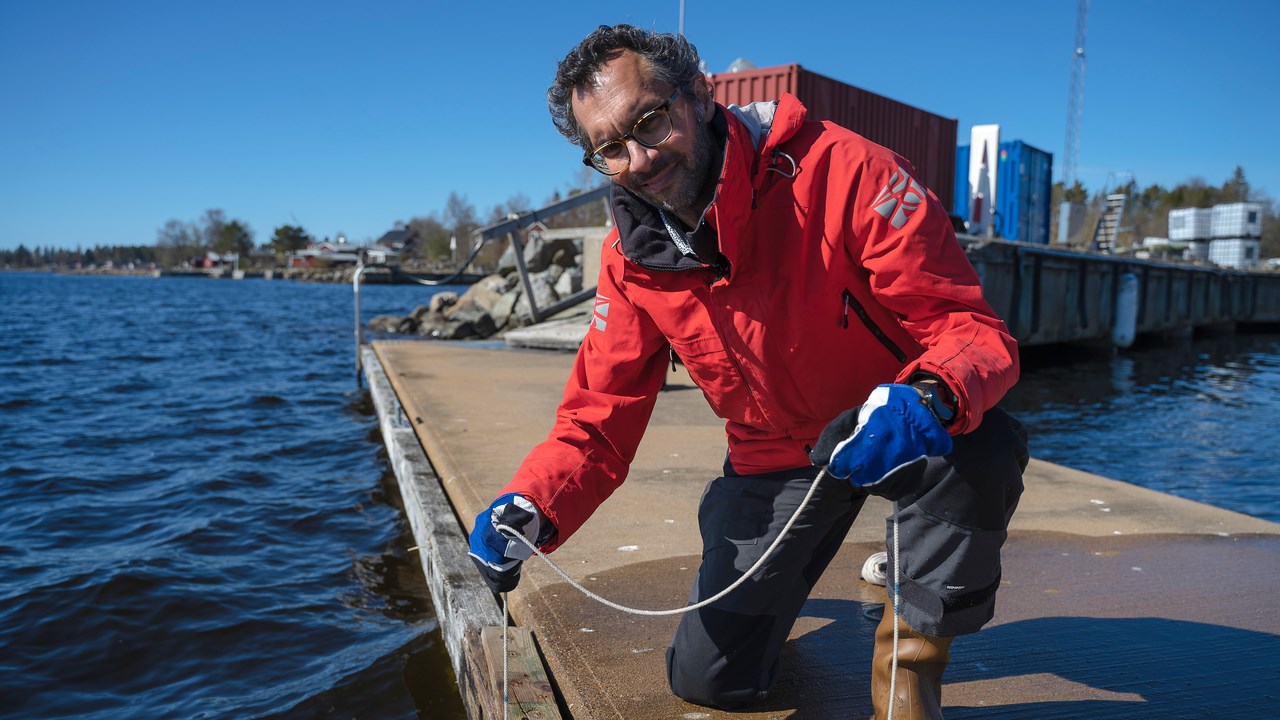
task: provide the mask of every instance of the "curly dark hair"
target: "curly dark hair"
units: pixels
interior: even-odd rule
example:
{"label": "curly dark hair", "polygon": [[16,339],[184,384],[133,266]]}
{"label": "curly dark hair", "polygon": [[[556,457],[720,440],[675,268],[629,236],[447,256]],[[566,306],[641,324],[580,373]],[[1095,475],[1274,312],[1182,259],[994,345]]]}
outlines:
{"label": "curly dark hair", "polygon": [[595,75],[605,65],[627,50],[632,51],[642,56],[657,79],[681,89],[686,96],[692,96],[692,82],[702,74],[697,48],[680,35],[655,33],[624,24],[613,26],[601,25],[584,39],[559,63],[554,81],[547,92],[549,108],[553,123],[561,134],[585,150],[589,149],[589,140],[581,130],[572,112],[572,98],[574,90],[592,83]]}

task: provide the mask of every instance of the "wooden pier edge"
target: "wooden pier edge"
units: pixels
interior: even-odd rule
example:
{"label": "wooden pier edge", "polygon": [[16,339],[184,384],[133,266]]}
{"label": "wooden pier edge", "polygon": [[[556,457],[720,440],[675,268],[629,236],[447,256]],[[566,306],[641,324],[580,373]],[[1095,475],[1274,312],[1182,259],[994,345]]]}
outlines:
{"label": "wooden pier edge", "polygon": [[550,681],[535,645],[533,635],[529,629],[521,627],[508,627],[505,640],[507,661],[505,670],[503,663],[504,642],[503,627],[484,627],[481,636],[489,669],[489,676],[495,680],[493,691],[501,697],[504,672],[507,679],[507,707],[509,711],[508,717],[514,720],[559,720],[561,716],[556,702],[555,691]]}
{"label": "wooden pier edge", "polygon": [[[488,657],[482,632],[488,627],[489,638],[495,630],[500,638],[505,619],[467,554],[468,539],[416,434],[410,426],[379,358],[369,346],[361,346],[362,365],[379,422],[379,426],[400,491],[437,616],[469,718],[485,719],[506,717],[502,711],[501,678],[493,677],[489,668],[495,659]],[[522,671],[522,688],[536,682],[539,688],[550,688],[549,675],[527,630],[515,635],[521,639],[508,649],[516,655],[508,663]],[[554,699],[538,705],[542,712],[538,717],[560,718]]]}

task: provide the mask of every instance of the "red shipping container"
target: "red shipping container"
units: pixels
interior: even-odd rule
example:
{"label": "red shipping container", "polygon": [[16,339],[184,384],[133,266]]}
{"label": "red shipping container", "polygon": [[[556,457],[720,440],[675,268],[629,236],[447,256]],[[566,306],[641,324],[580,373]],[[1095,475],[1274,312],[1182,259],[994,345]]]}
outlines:
{"label": "red shipping container", "polygon": [[808,120],[830,120],[898,153],[912,163],[918,180],[934,193],[945,208],[951,211],[955,173],[957,120],[943,117],[812,72],[796,64],[719,74],[712,75],[716,100],[724,105],[777,100],[784,91],[799,98],[808,108]]}

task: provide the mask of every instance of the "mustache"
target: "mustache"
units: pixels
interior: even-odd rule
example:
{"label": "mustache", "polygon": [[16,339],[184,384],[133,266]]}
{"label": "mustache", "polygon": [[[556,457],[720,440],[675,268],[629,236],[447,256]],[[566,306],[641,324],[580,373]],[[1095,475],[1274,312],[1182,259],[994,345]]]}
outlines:
{"label": "mustache", "polygon": [[660,165],[655,165],[654,169],[644,174],[632,173],[632,179],[636,184],[643,185],[660,175],[668,169],[679,164],[679,158],[672,158]]}

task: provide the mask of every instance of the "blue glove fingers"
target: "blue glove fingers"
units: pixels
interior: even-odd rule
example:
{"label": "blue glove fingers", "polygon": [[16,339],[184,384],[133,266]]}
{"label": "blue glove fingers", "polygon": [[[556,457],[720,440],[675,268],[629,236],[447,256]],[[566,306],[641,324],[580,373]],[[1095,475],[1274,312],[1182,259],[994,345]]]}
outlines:
{"label": "blue glove fingers", "polygon": [[920,394],[909,385],[878,385],[858,413],[858,425],[850,437],[836,446],[831,455],[830,471],[834,476],[848,478],[855,485],[870,489],[895,470],[925,457],[946,455],[952,451],[952,440],[939,421],[920,400]]}

